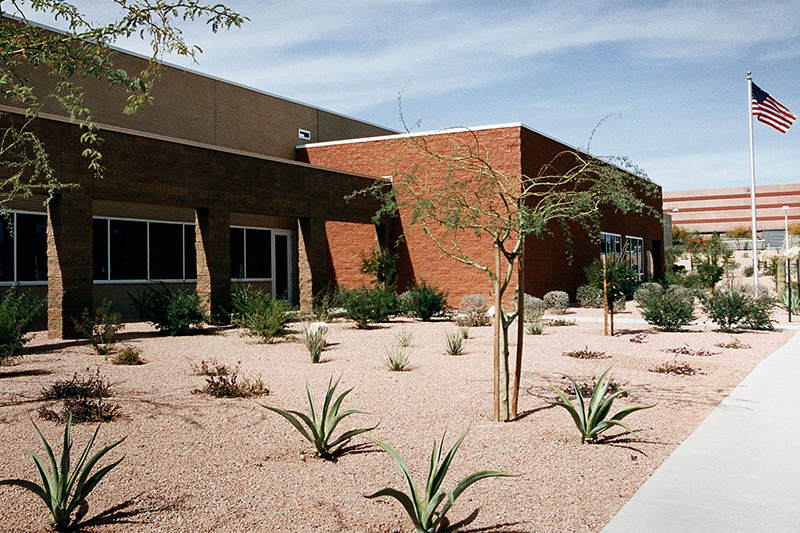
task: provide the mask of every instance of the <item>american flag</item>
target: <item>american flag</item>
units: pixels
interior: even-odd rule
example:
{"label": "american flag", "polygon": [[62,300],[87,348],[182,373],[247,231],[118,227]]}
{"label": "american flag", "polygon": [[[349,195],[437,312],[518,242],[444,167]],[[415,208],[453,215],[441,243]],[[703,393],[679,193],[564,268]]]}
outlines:
{"label": "american flag", "polygon": [[792,124],[796,120],[796,116],[788,109],[754,83],[752,83],[752,104],[753,114],[759,121],[769,125],[782,133],[786,133]]}

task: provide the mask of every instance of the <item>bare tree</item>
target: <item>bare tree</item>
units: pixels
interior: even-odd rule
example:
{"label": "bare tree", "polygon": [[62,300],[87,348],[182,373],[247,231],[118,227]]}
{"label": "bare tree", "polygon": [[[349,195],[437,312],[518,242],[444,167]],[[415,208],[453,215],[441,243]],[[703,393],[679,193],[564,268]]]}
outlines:
{"label": "bare tree", "polygon": [[[525,248],[535,246],[535,241],[554,231],[561,232],[566,241],[570,240],[570,227],[577,223],[593,235],[599,235],[600,206],[608,205],[622,212],[643,213],[649,210],[644,198],[657,192],[657,187],[637,168],[623,158],[605,161],[582,152],[569,150],[559,153],[535,175],[526,175],[507,171],[508,166],[493,162],[495,155],[481,142],[478,132],[466,132],[428,136],[408,136],[401,151],[419,161],[409,169],[400,163],[390,188],[382,182],[360,193],[372,194],[384,200],[375,220],[402,215],[406,233],[417,225],[431,239],[443,254],[457,261],[485,272],[493,286],[495,308],[494,365],[494,416],[497,421],[508,421],[517,417],[523,342],[522,327],[524,304],[509,311],[504,310],[503,299],[516,276],[520,293],[524,287],[523,279]],[[464,236],[487,237],[494,249],[494,264],[483,264],[477,259],[473,244],[465,245]],[[509,346],[509,328],[515,320],[519,320],[517,346],[512,384]]]}

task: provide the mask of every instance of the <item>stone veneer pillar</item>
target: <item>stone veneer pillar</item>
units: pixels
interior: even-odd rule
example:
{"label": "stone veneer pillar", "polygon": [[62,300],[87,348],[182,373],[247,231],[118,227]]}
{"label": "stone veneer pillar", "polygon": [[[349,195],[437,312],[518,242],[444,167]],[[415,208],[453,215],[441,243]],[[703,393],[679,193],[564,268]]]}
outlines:
{"label": "stone veneer pillar", "polygon": [[313,312],[313,298],[327,288],[328,283],[327,274],[327,238],[325,220],[320,218],[299,218],[298,223],[298,272],[299,302],[301,312]]}
{"label": "stone veneer pillar", "polygon": [[47,242],[48,274],[47,309],[48,337],[69,339],[78,337],[72,319],[79,319],[85,309],[93,309],[93,269],[92,254],[93,242],[92,197],[80,190],[56,195],[48,204]]}
{"label": "stone veneer pillar", "polygon": [[196,291],[206,311],[218,318],[227,317],[230,311],[231,271],[230,240],[230,210],[228,206],[216,206],[195,209],[197,277]]}

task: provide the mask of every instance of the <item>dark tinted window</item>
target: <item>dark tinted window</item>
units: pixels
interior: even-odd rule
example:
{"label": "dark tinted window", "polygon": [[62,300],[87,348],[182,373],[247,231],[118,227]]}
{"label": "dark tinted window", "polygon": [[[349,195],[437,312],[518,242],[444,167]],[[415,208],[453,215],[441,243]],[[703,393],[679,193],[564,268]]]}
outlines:
{"label": "dark tinted window", "polygon": [[179,224],[160,223],[150,222],[149,227],[150,279],[159,280],[172,280],[183,279],[183,262],[184,258],[183,241],[183,226]]}
{"label": "dark tinted window", "polygon": [[47,216],[34,214],[16,214],[17,225],[15,235],[17,242],[17,281],[45,281],[47,277]]}
{"label": "dark tinted window", "polygon": [[111,220],[110,224],[111,272],[110,280],[138,280],[147,279],[147,222]]}
{"label": "dark tinted window", "polygon": [[93,219],[93,280],[108,280],[108,219]]}
{"label": "dark tinted window", "polygon": [[256,278],[271,278],[271,230],[246,229],[246,277],[251,279]]}

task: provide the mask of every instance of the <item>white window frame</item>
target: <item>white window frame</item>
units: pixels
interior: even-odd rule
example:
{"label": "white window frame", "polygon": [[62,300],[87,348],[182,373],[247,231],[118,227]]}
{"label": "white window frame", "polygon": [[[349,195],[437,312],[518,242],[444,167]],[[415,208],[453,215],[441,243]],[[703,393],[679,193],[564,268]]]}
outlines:
{"label": "white window frame", "polygon": [[274,299],[276,296],[275,278],[276,270],[276,252],[275,239],[276,235],[287,236],[287,270],[288,302],[292,304],[293,259],[292,254],[292,240],[293,234],[291,230],[252,226],[235,225],[231,225],[229,229],[244,229],[244,253],[243,258],[246,271],[247,257],[247,229],[253,230],[270,231],[271,278],[256,278],[246,277],[242,278],[231,276],[231,281],[236,283],[259,282],[269,282],[271,285],[271,292]]}
{"label": "white window frame", "polygon": [[[644,238],[632,236],[625,235],[625,253],[628,254],[630,265],[637,273],[639,281],[643,280],[645,267],[644,262]],[[637,247],[636,257],[637,259],[636,266],[634,266],[634,253],[632,245],[632,241],[637,241],[638,246]]]}
{"label": "white window frame", "polygon": [[[606,237],[613,237],[613,243],[615,250],[611,253],[619,253],[621,254],[624,250],[622,242],[622,235],[613,233],[605,232],[600,231],[601,246],[607,240]],[[606,251],[602,252],[604,255],[608,255],[608,251],[606,248]]]}

